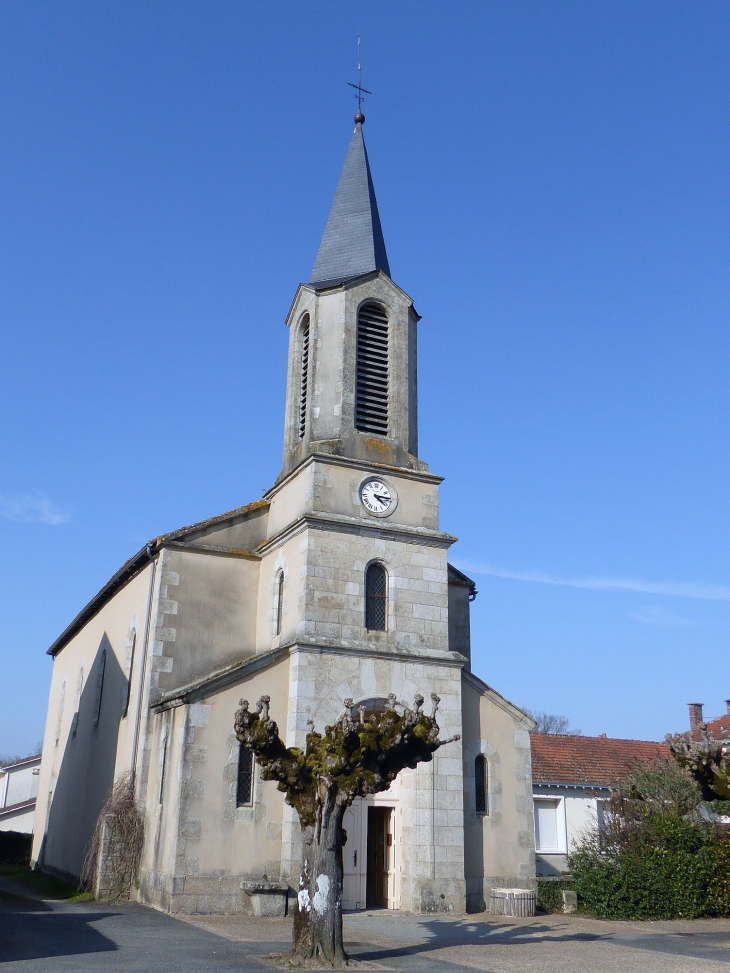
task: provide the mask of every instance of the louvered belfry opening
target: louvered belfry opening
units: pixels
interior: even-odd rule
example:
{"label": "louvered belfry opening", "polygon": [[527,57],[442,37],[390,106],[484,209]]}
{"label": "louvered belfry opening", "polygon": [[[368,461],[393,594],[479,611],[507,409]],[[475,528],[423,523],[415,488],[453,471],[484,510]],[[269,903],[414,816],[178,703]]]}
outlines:
{"label": "louvered belfry opening", "polygon": [[386,572],[382,564],[374,562],[366,569],[365,586],[365,620],[367,630],[382,631],[386,630],[387,584]]}
{"label": "louvered belfry opening", "polygon": [[304,319],[301,326],[301,377],[299,407],[299,415],[298,430],[300,440],[305,436],[308,383],[310,323],[308,314]]}
{"label": "louvered belfry opening", "polygon": [[355,428],[361,431],[383,436],[388,435],[389,379],[389,325],[387,316],[381,307],[375,304],[365,304],[360,309],[358,315],[356,361]]}

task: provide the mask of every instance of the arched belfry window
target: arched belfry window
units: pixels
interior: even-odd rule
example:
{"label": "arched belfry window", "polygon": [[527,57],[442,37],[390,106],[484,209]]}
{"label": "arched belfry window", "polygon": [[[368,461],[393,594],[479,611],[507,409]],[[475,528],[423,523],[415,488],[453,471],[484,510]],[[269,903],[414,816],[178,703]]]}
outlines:
{"label": "arched belfry window", "polygon": [[379,305],[368,303],[359,308],[357,328],[355,426],[358,430],[387,437],[389,420],[389,323],[386,314]]}
{"label": "arched belfry window", "polygon": [[475,801],[476,813],[482,815],[488,815],[488,764],[487,759],[483,754],[479,754],[475,759]]}
{"label": "arched belfry window", "polygon": [[305,433],[308,390],[309,354],[310,340],[310,320],[309,315],[305,315],[300,328],[301,356],[300,391],[299,402],[298,427],[299,438],[302,439]]}
{"label": "arched belfry window", "polygon": [[275,617],[275,636],[281,633],[283,613],[284,579],[284,572],[280,570],[277,575],[276,582],[276,594]]}
{"label": "arched belfry window", "polygon": [[387,606],[387,577],[385,569],[379,562],[372,562],[366,570],[365,581],[365,620],[366,628],[371,631],[382,631],[386,630]]}

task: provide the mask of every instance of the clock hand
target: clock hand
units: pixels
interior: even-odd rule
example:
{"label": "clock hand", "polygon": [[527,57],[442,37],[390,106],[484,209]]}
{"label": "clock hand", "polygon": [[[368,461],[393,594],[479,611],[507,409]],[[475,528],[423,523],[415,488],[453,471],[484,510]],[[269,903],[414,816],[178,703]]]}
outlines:
{"label": "clock hand", "polygon": [[373,494],[374,498],[382,503],[386,504],[389,502],[389,498],[386,496],[379,495],[377,494]]}

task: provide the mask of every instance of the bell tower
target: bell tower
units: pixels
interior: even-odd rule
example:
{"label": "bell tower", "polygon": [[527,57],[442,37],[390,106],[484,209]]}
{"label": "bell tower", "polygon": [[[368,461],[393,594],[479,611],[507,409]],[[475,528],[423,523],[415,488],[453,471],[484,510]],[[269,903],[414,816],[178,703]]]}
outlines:
{"label": "bell tower", "polygon": [[411,298],[392,281],[363,132],[364,117],[360,111],[309,283],[300,285],[287,319],[290,337],[283,475],[290,473],[311,454],[324,454],[425,472],[429,467],[418,459],[417,376],[417,314]]}

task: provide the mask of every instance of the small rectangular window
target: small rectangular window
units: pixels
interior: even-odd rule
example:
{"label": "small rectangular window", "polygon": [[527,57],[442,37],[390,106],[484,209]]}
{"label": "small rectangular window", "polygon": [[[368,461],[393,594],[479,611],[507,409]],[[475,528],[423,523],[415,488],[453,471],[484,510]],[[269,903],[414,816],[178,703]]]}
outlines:
{"label": "small rectangular window", "polygon": [[239,754],[237,784],[237,794],[236,803],[237,807],[242,807],[251,806],[253,802],[253,790],[254,756],[252,751],[247,747],[241,744]]}
{"label": "small rectangular window", "polygon": [[535,838],[536,851],[548,853],[566,853],[565,820],[564,809],[562,799],[556,798],[554,799],[534,799]]}

